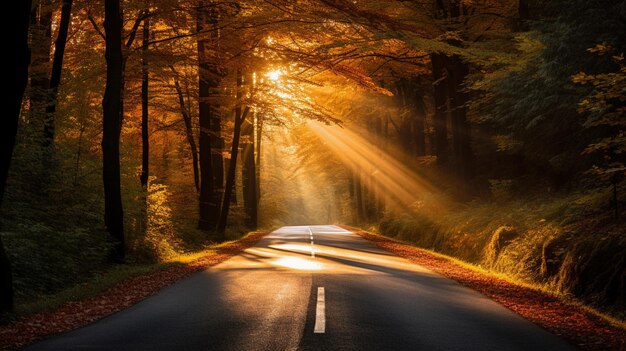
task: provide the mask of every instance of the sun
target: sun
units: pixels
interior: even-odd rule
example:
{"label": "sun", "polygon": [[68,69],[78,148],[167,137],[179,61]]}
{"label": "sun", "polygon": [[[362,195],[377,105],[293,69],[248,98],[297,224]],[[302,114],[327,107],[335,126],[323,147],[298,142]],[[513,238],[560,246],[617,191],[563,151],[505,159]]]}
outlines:
{"label": "sun", "polygon": [[282,70],[278,69],[277,70],[273,70],[266,73],[265,75],[269,80],[274,81],[278,81],[281,77],[283,74]]}

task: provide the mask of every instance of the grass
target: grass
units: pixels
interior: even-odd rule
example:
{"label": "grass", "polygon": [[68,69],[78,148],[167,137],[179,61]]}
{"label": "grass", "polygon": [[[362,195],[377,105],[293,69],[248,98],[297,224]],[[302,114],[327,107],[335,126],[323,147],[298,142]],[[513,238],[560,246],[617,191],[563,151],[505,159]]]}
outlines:
{"label": "grass", "polygon": [[57,308],[69,301],[77,301],[89,297],[94,296],[114,286],[125,280],[138,276],[149,274],[182,263],[170,262],[165,263],[161,263],[137,265],[127,265],[113,266],[100,273],[95,274],[92,278],[61,291],[52,295],[42,296],[36,299],[16,305],[15,311],[18,316],[32,314],[52,310]]}
{"label": "grass", "polygon": [[464,264],[470,264],[519,284],[523,284],[571,300],[573,304],[578,301],[610,315],[617,321],[626,319],[619,296],[624,293],[619,280],[626,255],[626,244],[623,222],[612,220],[608,206],[610,193],[607,189],[563,195],[552,195],[529,198],[512,197],[505,201],[477,202],[466,204],[457,204],[446,212],[435,210],[423,205],[403,214],[387,214],[377,227],[377,232],[400,240],[405,243],[454,257]]}
{"label": "grass", "polygon": [[[494,277],[513,284],[528,289],[538,291],[555,298],[567,305],[582,309],[616,327],[626,330],[626,321],[617,318],[609,314],[603,312],[585,303],[569,294],[564,294],[551,288],[545,284],[531,283],[502,272],[495,271],[482,266],[478,265],[447,255],[432,250],[421,248],[418,249],[425,251],[435,257],[448,261],[465,269]],[[383,236],[387,240],[401,244],[416,247],[416,245],[410,242],[386,236],[375,230],[375,227],[369,226],[367,230],[358,228],[350,228],[350,230],[356,231],[361,230],[378,235]]]}
{"label": "grass", "polygon": [[[211,245],[198,251],[176,255],[165,261],[161,262],[146,264],[126,264],[109,266],[102,271],[95,274],[90,278],[80,283],[51,295],[39,296],[38,298],[16,304],[15,313],[14,317],[18,317],[53,310],[68,302],[82,300],[99,294],[129,279],[163,270],[172,267],[190,263],[208,255],[215,254],[220,247],[226,246],[234,242],[245,238],[255,232],[251,232],[240,237],[240,238]],[[233,237],[236,235],[232,234],[228,236]]]}

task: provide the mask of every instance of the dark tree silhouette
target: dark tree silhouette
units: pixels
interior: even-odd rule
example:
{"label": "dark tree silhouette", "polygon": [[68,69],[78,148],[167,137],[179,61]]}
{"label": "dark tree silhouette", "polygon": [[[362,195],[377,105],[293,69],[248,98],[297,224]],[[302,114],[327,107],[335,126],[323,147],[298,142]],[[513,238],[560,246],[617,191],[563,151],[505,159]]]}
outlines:
{"label": "dark tree silhouette", "polygon": [[44,127],[44,142],[48,144],[52,144],[55,132],[55,117],[59,85],[60,85],[65,49],[67,41],[69,26],[71,18],[71,12],[73,0],[63,0],[57,38],[55,44],[54,56],[53,60],[52,69],[50,77],[48,103],[46,107],[46,117]]}
{"label": "dark tree silhouette", "polygon": [[[53,6],[51,0],[43,0],[36,3],[31,12],[31,28],[30,30],[32,54],[32,62],[30,76],[30,106],[29,111],[36,121],[45,121],[46,106],[49,102],[50,72],[49,68],[51,51],[52,25]],[[49,141],[44,138],[41,142],[45,145],[49,144]]]}
{"label": "dark tree silhouette", "polygon": [[174,86],[178,100],[180,112],[185,126],[185,133],[189,144],[192,157],[192,164],[195,188],[198,193],[200,192],[200,183],[198,163],[198,152],[197,145],[195,140],[191,116],[186,105],[183,91],[180,85],[179,76],[174,66],[170,66],[170,70],[172,71],[174,80]]}
{"label": "dark tree silhouette", "polygon": [[203,230],[214,230],[219,217],[219,194],[216,190],[216,184],[214,174],[216,169],[213,146],[212,122],[214,111],[210,101],[211,91],[220,86],[215,65],[211,64],[207,56],[208,46],[217,41],[217,30],[211,28],[208,38],[206,32],[209,28],[208,12],[206,7],[198,7],[197,12],[197,30],[200,34],[197,43],[199,71],[199,124],[200,128],[199,137],[200,190],[199,199],[199,228]]}
{"label": "dark tree silhouette", "polygon": [[[30,20],[31,0],[18,1],[14,7],[15,11],[8,14],[14,22],[14,32],[8,36],[6,44],[9,55],[8,69],[6,83],[10,88],[3,94],[7,111],[2,123],[2,130],[0,158],[0,206],[4,198],[5,187],[16,138],[19,117],[24,93],[28,80],[28,68],[30,61],[30,53],[28,45],[28,31]],[[12,311],[13,307],[13,293],[11,263],[8,258],[0,234],[0,312]]]}
{"label": "dark tree silhouette", "polygon": [[148,86],[149,88],[148,53],[148,47],[150,31],[150,22],[149,18],[145,18],[143,24],[142,67],[141,103],[142,113],[141,125],[142,145],[142,171],[140,176],[140,180],[142,188],[147,188],[149,173],[149,123],[148,119],[149,115]]}
{"label": "dark tree silhouette", "polygon": [[449,78],[446,73],[444,63],[444,56],[440,54],[431,54],[432,71],[434,82],[434,91],[433,95],[435,107],[434,118],[434,144],[435,154],[437,158],[437,164],[441,167],[445,166],[448,161],[449,154],[447,123],[448,106],[447,95],[447,81]]}
{"label": "dark tree silhouette", "polygon": [[237,103],[235,115],[235,119],[231,152],[231,156],[226,181],[225,189],[220,217],[217,227],[217,232],[222,235],[224,234],[227,222],[231,199],[231,196],[235,181],[236,168],[242,124],[249,112],[249,107],[246,107],[242,113],[241,103],[242,95],[242,75],[240,69],[237,72]]}
{"label": "dark tree silhouette", "polygon": [[[241,133],[244,138],[242,141],[242,178],[243,182],[242,187],[243,193],[244,207],[246,214],[248,227],[253,229],[257,227],[257,215],[258,199],[257,174],[255,160],[254,125],[254,114],[250,114],[250,117],[243,120]],[[251,76],[248,84],[252,84],[253,80]]]}
{"label": "dark tree silhouette", "polygon": [[122,15],[119,0],[105,0],[105,19],[104,24],[106,39],[106,46],[105,57],[107,65],[105,90],[103,100],[103,133],[102,142],[103,164],[103,178],[105,207],[104,220],[107,231],[115,241],[111,254],[111,259],[115,262],[123,262],[125,254],[124,249],[124,227],[120,180],[120,158],[119,149],[122,115],[123,58],[122,49]]}

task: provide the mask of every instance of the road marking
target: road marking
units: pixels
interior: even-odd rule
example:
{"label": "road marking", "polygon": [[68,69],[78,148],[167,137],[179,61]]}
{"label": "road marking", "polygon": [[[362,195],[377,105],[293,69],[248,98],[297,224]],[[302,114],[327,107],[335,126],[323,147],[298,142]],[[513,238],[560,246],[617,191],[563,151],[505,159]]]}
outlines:
{"label": "road marking", "polygon": [[314,333],[325,333],[326,318],[325,317],[325,294],[324,287],[318,287],[317,294],[316,317],[314,329]]}
{"label": "road marking", "polygon": [[307,227],[310,234],[311,246],[311,257],[314,258],[315,258],[315,253],[313,237],[313,233],[310,226]]}

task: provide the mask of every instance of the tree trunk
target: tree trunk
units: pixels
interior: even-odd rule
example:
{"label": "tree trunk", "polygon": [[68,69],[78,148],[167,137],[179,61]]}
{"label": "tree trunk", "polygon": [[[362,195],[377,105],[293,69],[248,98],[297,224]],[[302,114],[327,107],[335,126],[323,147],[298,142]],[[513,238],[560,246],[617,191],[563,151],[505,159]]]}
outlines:
{"label": "tree trunk", "polygon": [[[469,65],[456,55],[446,56],[439,54],[431,54],[431,59],[435,84],[435,131],[436,153],[438,162],[441,166],[448,162],[447,147],[447,113],[444,109],[447,103],[450,117],[453,140],[453,149],[455,170],[458,178],[463,184],[467,184],[473,174],[470,127],[466,117],[466,104],[469,98],[463,84],[469,72]],[[448,2],[450,18],[456,18],[466,15],[461,1],[456,0]],[[444,6],[443,2],[436,2],[440,9]]]}
{"label": "tree trunk", "polygon": [[261,162],[261,151],[262,139],[263,121],[261,117],[258,113],[255,113],[256,129],[256,163],[255,161],[256,167],[256,180],[257,192],[256,190],[257,198],[257,213],[258,211],[258,204],[261,198],[261,188],[260,184],[261,176],[260,170]]}
{"label": "tree trunk", "polygon": [[359,223],[363,221],[365,216],[365,212],[364,207],[363,200],[361,176],[361,171],[358,167],[354,173],[356,202],[357,212],[358,221]]}
{"label": "tree trunk", "polygon": [[447,88],[447,82],[449,79],[445,70],[444,59],[446,58],[440,54],[430,54],[434,81],[434,95],[435,111],[434,116],[435,138],[435,154],[437,158],[437,164],[441,167],[445,166],[448,161],[448,136],[447,125],[448,121]]}
{"label": "tree trunk", "polygon": [[619,207],[618,192],[617,185],[618,181],[618,177],[617,174],[614,174],[611,179],[612,184],[613,196],[613,200],[614,214],[614,218],[615,220],[619,220]]}
{"label": "tree trunk", "polygon": [[[235,178],[233,182],[232,187],[230,198],[230,203],[234,205],[237,205],[237,177],[235,173]],[[227,171],[230,169],[230,165],[231,159],[228,157],[223,157],[224,166]]]}
{"label": "tree trunk", "polygon": [[246,118],[242,124],[242,135],[245,139],[243,143],[242,154],[242,169],[243,191],[244,208],[247,216],[247,224],[249,228],[254,229],[257,227],[257,206],[258,202],[257,195],[257,186],[254,143],[254,113],[251,118]]}
{"label": "tree trunk", "polygon": [[139,224],[138,233],[146,235],[148,227],[148,191],[149,169],[149,82],[148,47],[150,32],[150,25],[149,18],[143,20],[141,58],[141,112],[142,110],[141,123],[142,153],[142,167],[140,177],[140,184],[142,188],[141,197],[141,216],[139,220]]}
{"label": "tree trunk", "polygon": [[212,139],[211,138],[213,154],[212,155],[213,172],[215,191],[215,196],[218,201],[224,195],[224,161],[223,152],[225,147],[224,140],[222,137],[221,116],[217,113],[217,109],[213,109],[210,120]]}
{"label": "tree trunk", "polygon": [[183,92],[178,79],[178,74],[174,67],[170,65],[170,68],[174,75],[174,85],[178,98],[181,113],[185,126],[186,136],[191,149],[193,171],[195,188],[198,193],[200,192],[200,184],[198,164],[198,152],[197,147],[194,136],[193,129],[192,120],[190,115],[186,107],[184,96]]}
{"label": "tree trunk", "polygon": [[44,123],[44,143],[48,145],[52,144],[54,140],[55,128],[55,117],[58,95],[58,89],[60,84],[64,55],[71,16],[71,11],[73,0],[63,0],[61,11],[61,18],[59,24],[58,35],[55,44],[55,48],[51,73],[50,77],[48,102],[46,108],[46,117]]}
{"label": "tree trunk", "polygon": [[456,56],[446,57],[446,67],[450,75],[448,84],[449,90],[450,102],[452,107],[451,114],[451,121],[453,141],[453,148],[457,178],[465,184],[471,179],[473,174],[471,144],[471,132],[469,124],[466,117],[466,104],[469,98],[464,86],[464,82],[469,72],[468,64],[462,61],[460,57]]}
{"label": "tree trunk", "polygon": [[150,23],[148,18],[146,18],[143,23],[143,29],[142,62],[142,74],[141,97],[142,116],[141,123],[142,147],[142,171],[140,177],[140,182],[143,189],[147,189],[149,173],[149,119],[148,121],[149,113],[148,89],[149,87],[148,52],[148,46],[150,31]]}
{"label": "tree trunk", "polygon": [[514,24],[513,29],[515,31],[525,31],[529,30],[528,21],[530,18],[530,12],[529,5],[527,0],[519,0],[518,5],[518,16],[517,23]]}
{"label": "tree trunk", "polygon": [[246,108],[242,115],[241,105],[242,93],[241,89],[242,81],[242,76],[241,71],[237,70],[237,105],[235,113],[235,119],[232,145],[231,150],[231,154],[224,192],[222,207],[220,214],[220,219],[217,226],[217,230],[218,234],[223,235],[225,232],[231,199],[231,196],[235,179],[236,172],[236,168],[242,123],[249,111],[249,107]]}
{"label": "tree trunk", "polygon": [[[218,204],[220,198],[223,197],[224,191],[224,162],[223,153],[225,145],[222,135],[222,117],[217,111],[217,106],[215,106],[211,109],[210,124],[210,128],[212,136],[211,140],[212,156],[212,165],[213,169],[215,197]],[[212,30],[211,33],[211,42],[214,50],[219,50],[219,36],[220,30],[218,27],[218,10],[212,7],[209,18]],[[216,77],[221,75],[217,62],[211,65],[211,74]]]}
{"label": "tree trunk", "polygon": [[[211,103],[209,100],[211,93],[211,89],[216,89],[220,83],[214,73],[215,69],[208,60],[206,53],[209,49],[211,42],[204,34],[199,34],[197,44],[199,67],[199,154],[200,176],[199,211],[199,223],[198,227],[203,230],[214,230],[219,218],[219,193],[216,192],[213,162],[213,145],[211,131],[211,122],[213,113]],[[197,29],[198,33],[206,31],[207,21],[206,7],[198,7],[197,12]],[[212,31],[210,37],[217,39],[217,34]]]}
{"label": "tree trunk", "polygon": [[350,213],[352,220],[352,224],[354,224],[358,223],[358,220],[357,215],[355,211],[356,206],[355,191],[355,182],[353,172],[350,168],[347,169],[348,181],[348,190],[350,209]]}
{"label": "tree trunk", "polygon": [[103,100],[103,135],[102,139],[104,195],[105,207],[104,221],[107,230],[115,241],[111,254],[111,259],[115,262],[124,262],[124,228],[120,178],[120,162],[119,147],[121,127],[123,66],[122,43],[122,15],[120,5],[120,0],[105,0],[105,17],[104,26],[106,37],[105,57],[107,65],[105,90]]}
{"label": "tree trunk", "polygon": [[[30,61],[30,53],[28,43],[28,31],[30,20],[31,0],[18,1],[14,6],[15,11],[7,14],[13,24],[14,32],[6,38],[6,48],[10,54],[7,68],[6,85],[9,89],[3,94],[6,108],[6,116],[3,120],[0,142],[1,147],[0,156],[0,206],[3,201],[8,173],[14,147],[23,97],[28,80],[28,68]],[[13,291],[11,263],[7,255],[0,234],[0,313],[13,310]]]}
{"label": "tree trunk", "polygon": [[411,154],[413,147],[412,148],[413,143],[411,129],[413,115],[411,107],[407,100],[407,96],[409,88],[404,79],[396,83],[397,88],[397,92],[401,114],[399,115],[400,121],[397,130],[401,146],[404,152]]}
{"label": "tree trunk", "polygon": [[[32,11],[31,17],[32,27],[32,37],[31,41],[32,53],[31,79],[30,100],[30,111],[34,121],[38,123],[43,123],[45,119],[46,104],[48,103],[48,90],[50,86],[50,64],[51,44],[52,22],[52,5],[50,0],[42,0]],[[47,141],[42,141],[43,144],[47,144]]]}
{"label": "tree trunk", "polygon": [[425,156],[426,154],[425,122],[426,112],[425,106],[422,95],[416,91],[414,95],[415,103],[415,114],[413,130],[414,134],[415,147],[415,151],[417,156]]}

